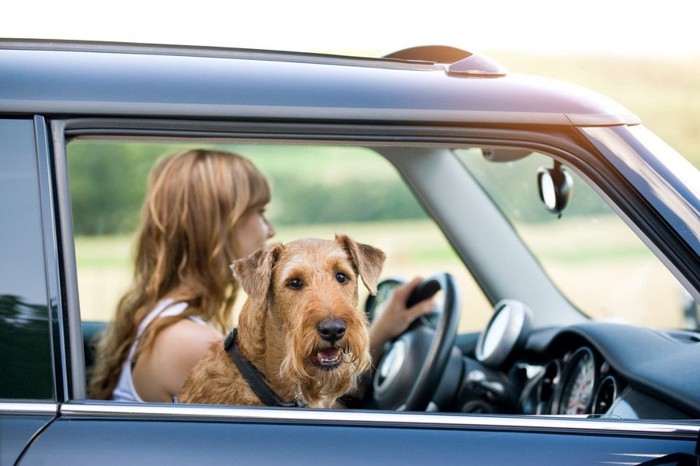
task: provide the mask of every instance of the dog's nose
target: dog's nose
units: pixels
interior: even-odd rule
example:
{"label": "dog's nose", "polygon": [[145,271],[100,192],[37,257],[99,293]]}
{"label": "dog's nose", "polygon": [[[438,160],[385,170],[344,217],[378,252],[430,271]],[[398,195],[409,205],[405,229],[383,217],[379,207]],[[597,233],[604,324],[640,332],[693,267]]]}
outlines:
{"label": "dog's nose", "polygon": [[344,336],[346,329],[346,324],[344,320],[335,318],[337,319],[326,319],[318,323],[317,328],[318,333],[320,334],[321,338],[332,343],[339,340]]}

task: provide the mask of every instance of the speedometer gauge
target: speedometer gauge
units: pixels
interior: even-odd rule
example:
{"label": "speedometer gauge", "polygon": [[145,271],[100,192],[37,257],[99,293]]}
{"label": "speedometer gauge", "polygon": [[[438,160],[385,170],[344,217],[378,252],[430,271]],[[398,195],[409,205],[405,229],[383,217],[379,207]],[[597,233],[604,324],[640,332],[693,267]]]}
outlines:
{"label": "speedometer gauge", "polygon": [[594,355],[590,349],[585,347],[577,350],[572,356],[568,362],[563,377],[563,383],[559,397],[558,410],[558,414],[575,415],[590,414],[596,382],[596,371]]}

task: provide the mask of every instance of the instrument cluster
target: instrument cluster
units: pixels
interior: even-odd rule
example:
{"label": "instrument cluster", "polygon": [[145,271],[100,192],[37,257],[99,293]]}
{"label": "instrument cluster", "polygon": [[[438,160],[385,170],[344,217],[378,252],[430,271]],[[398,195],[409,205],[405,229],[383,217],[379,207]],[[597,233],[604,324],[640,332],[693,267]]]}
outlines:
{"label": "instrument cluster", "polygon": [[605,360],[594,350],[586,345],[565,353],[562,357],[554,359],[541,368],[526,386],[521,399],[521,410],[527,414],[544,414],[585,416],[606,414],[619,394],[619,379]]}

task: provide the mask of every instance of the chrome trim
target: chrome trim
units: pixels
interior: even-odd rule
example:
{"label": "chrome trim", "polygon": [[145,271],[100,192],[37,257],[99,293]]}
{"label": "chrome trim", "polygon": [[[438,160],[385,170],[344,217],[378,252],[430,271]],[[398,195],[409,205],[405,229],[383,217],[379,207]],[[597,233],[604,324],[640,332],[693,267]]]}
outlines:
{"label": "chrome trim", "polygon": [[569,417],[483,416],[479,415],[396,412],[381,412],[338,410],[330,410],[190,405],[137,404],[105,403],[86,402],[63,404],[60,408],[60,416],[88,418],[128,418],[135,415],[142,419],[185,420],[192,421],[195,416],[201,421],[267,422],[310,423],[336,425],[386,427],[413,427],[426,428],[548,431],[559,433],[611,434],[640,436],[649,435],[696,439],[700,431],[700,424],[664,423],[592,419]]}
{"label": "chrome trim", "polygon": [[12,414],[27,415],[57,415],[59,412],[59,405],[54,403],[28,402],[18,402],[0,402],[0,415]]}

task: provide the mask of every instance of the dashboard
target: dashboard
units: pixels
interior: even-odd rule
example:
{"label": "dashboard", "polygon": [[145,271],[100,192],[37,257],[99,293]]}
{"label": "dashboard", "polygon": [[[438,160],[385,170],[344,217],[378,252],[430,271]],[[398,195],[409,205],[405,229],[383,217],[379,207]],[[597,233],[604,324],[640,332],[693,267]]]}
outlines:
{"label": "dashboard", "polygon": [[654,329],[623,324],[591,321],[566,327],[531,330],[528,323],[530,311],[520,302],[505,300],[496,305],[494,316],[480,336],[474,351],[475,359],[466,366],[472,368],[465,372],[462,393],[469,391],[472,398],[460,401],[460,410],[473,405],[474,389],[486,400],[508,400],[507,391],[515,392],[516,402],[488,408],[478,407],[482,411],[514,413],[532,415],[564,415],[634,419],[677,419],[700,418],[700,392],[692,381],[700,379],[700,335],[694,332]]}
{"label": "dashboard", "polygon": [[[700,391],[697,384],[700,378],[700,332],[658,329],[612,322],[590,321],[560,327],[532,328],[532,311],[520,301],[506,299],[497,303],[490,321],[481,333],[460,335],[456,341],[432,398],[433,409],[450,412],[594,417],[620,419],[700,419]],[[369,319],[373,320],[381,313],[392,292],[404,282],[400,280],[385,280],[379,287],[378,296],[367,299],[366,310]],[[438,313],[419,324],[431,333],[437,328]],[[419,358],[403,357],[413,365],[419,364]],[[402,365],[396,373],[404,373]]]}

